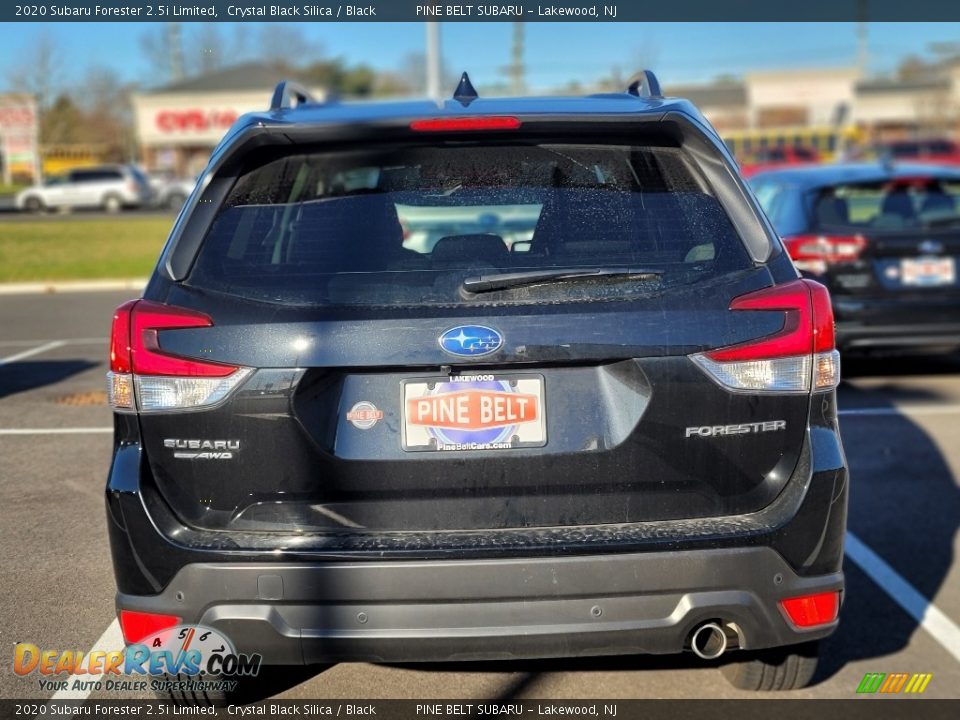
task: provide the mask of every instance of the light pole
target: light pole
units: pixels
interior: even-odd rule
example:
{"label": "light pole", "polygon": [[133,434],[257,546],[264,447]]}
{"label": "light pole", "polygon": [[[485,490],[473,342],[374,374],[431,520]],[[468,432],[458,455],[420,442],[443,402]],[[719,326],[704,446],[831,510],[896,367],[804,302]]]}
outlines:
{"label": "light pole", "polygon": [[440,22],[426,22],[426,53],[425,62],[427,95],[432,99],[439,102],[441,98],[441,72],[440,39]]}

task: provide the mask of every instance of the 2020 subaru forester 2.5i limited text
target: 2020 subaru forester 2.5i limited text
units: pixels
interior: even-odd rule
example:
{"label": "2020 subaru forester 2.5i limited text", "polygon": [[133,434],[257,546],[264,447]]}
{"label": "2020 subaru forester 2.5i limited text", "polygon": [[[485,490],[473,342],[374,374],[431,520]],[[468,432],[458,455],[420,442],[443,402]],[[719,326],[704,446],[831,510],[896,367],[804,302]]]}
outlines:
{"label": "2020 subaru forester 2.5i limited text", "polygon": [[[810,682],[820,641],[836,628],[844,584],[841,568],[847,499],[847,468],[838,430],[835,391],[840,374],[826,289],[800,277],[715,132],[688,101],[661,97],[654,75],[645,72],[624,93],[582,98],[478,99],[465,76],[452,101],[321,105],[290,84],[279,85],[271,110],[242,117],[222,141],[175,225],[142,298],[119,307],[113,321],[109,385],[117,432],[106,494],[120,620],[128,643],[175,624],[214,629],[268,666],[354,661],[432,661],[683,652],[723,659],[722,670],[740,688],[785,689]],[[409,217],[421,228],[412,244]]]}

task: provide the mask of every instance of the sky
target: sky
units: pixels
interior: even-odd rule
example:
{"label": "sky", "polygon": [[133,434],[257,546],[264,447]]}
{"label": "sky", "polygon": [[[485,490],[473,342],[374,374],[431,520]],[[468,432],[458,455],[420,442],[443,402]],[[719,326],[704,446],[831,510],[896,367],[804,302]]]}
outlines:
{"label": "sky", "polygon": [[[857,24],[851,23],[525,23],[527,86],[534,91],[560,87],[572,81],[587,83],[608,75],[615,66],[624,77],[645,65],[654,68],[664,85],[708,81],[720,75],[738,75],[760,69],[853,66],[857,58]],[[148,87],[159,83],[142,50],[142,35],[159,30],[156,23],[0,23],[0,90],[4,90],[13,69],[42,32],[54,38],[63,59],[63,84],[78,83],[91,66],[108,66],[124,79]],[[396,70],[410,54],[423,51],[425,31],[423,23],[299,23],[300,32],[318,49],[316,58],[341,57],[350,63],[366,63],[379,70]],[[455,23],[441,25],[442,51],[446,69],[453,74],[468,69],[476,85],[490,85],[504,80],[503,67],[510,61],[511,23]],[[891,71],[907,53],[930,57],[929,43],[960,42],[960,23],[867,23],[868,69],[877,75]],[[234,37],[237,23],[217,23],[219,31],[228,42]],[[197,24],[183,23],[183,34],[188,40],[200,34]],[[244,23],[249,34],[256,33],[255,23]]]}

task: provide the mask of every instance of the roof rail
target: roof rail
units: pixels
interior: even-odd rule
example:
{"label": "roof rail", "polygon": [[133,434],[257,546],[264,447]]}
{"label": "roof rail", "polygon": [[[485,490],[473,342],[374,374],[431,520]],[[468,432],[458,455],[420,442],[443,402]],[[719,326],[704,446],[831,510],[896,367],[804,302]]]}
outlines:
{"label": "roof rail", "polygon": [[309,91],[301,85],[295,82],[286,80],[278,83],[273,94],[271,102],[270,110],[275,111],[287,108],[292,108],[305,103],[314,103],[316,101]]}
{"label": "roof rail", "polygon": [[630,78],[625,92],[636,97],[653,98],[659,98],[663,97],[658,79],[654,73],[650,70],[643,70]]}

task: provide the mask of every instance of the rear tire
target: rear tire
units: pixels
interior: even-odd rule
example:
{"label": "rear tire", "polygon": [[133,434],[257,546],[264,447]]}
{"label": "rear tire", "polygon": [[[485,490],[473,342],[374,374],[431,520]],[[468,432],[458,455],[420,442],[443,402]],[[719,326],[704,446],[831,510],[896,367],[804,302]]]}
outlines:
{"label": "rear tire", "polygon": [[105,212],[113,214],[120,212],[123,208],[123,199],[116,195],[108,195],[103,200],[102,206]]}
{"label": "rear tire", "polygon": [[817,668],[819,656],[819,640],[801,644],[752,652],[746,651],[743,655],[743,659],[721,666],[721,672],[731,685],[739,689],[754,691],[782,691],[800,689],[809,685]]}
{"label": "rear tire", "polygon": [[166,200],[165,205],[166,209],[176,212],[179,212],[186,200],[186,196],[180,193],[172,193]]}
{"label": "rear tire", "polygon": [[28,212],[34,214],[38,214],[44,211],[45,207],[43,202],[38,197],[29,197],[24,202],[24,209]]}

